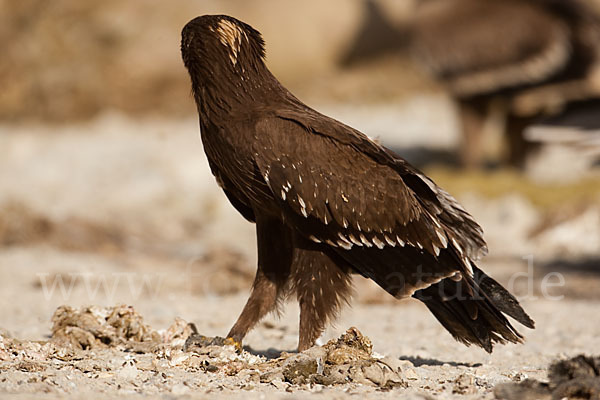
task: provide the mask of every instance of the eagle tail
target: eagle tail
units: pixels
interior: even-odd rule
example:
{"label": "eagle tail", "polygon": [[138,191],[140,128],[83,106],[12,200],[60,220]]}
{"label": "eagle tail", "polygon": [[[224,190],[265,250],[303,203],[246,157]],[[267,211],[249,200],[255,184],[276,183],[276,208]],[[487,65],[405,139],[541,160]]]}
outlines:
{"label": "eagle tail", "polygon": [[425,289],[417,291],[413,296],[423,302],[440,322],[451,334],[457,340],[467,345],[474,344],[480,346],[491,354],[494,343],[504,343],[509,342],[518,343],[522,342],[522,337],[510,323],[503,314],[507,314],[529,328],[534,328],[534,323],[521,307],[518,302],[510,293],[494,280],[475,267],[473,278],[464,278],[458,282],[450,279],[446,279]]}
{"label": "eagle tail", "polygon": [[508,315],[523,325],[533,330],[535,326],[534,322],[520,305],[517,299],[507,290],[501,285],[478,268],[473,265],[474,277],[475,281],[478,283],[480,290],[488,296],[497,309],[503,313]]}

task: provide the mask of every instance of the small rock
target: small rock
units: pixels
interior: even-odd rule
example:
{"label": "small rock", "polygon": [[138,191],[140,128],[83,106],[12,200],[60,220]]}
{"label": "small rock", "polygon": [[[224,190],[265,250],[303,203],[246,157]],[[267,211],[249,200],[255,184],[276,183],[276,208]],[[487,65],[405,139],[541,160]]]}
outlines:
{"label": "small rock", "polygon": [[141,343],[145,344],[135,351],[142,352],[152,347],[150,343],[156,344],[161,342],[160,335],[143,322],[143,318],[131,306],[120,305],[113,307],[106,307],[90,306],[77,309],[67,306],[58,307],[52,318],[53,325],[52,330],[52,340],[62,345],[69,345],[75,348],[84,350],[121,345],[135,347]]}
{"label": "small rock", "polygon": [[212,364],[208,364],[205,368],[206,371],[209,372],[213,373],[218,371],[218,367],[217,366]]}
{"label": "small rock", "polygon": [[279,380],[283,382],[285,378],[281,370],[279,369],[274,369],[262,374],[260,377],[260,382],[263,383],[272,383],[275,381]]}
{"label": "small rock", "polygon": [[401,372],[405,369],[412,369],[413,365],[409,362],[404,360],[400,360],[394,357],[386,356],[379,359],[379,362],[387,366],[393,371],[397,373]]}
{"label": "small rock", "polygon": [[286,381],[295,384],[302,384],[307,383],[311,375],[317,374],[318,366],[317,359],[305,353],[300,353],[285,360],[282,370],[283,375]]}
{"label": "small rock", "polygon": [[362,370],[364,377],[378,386],[383,386],[387,383],[386,370],[376,363],[372,363],[362,367]]}
{"label": "small rock", "polygon": [[351,379],[350,374],[351,376],[350,370],[351,366],[350,364],[338,365],[330,366],[327,371],[324,375],[317,375],[312,378],[317,383],[322,384],[328,386],[338,384],[344,384],[350,382]]}

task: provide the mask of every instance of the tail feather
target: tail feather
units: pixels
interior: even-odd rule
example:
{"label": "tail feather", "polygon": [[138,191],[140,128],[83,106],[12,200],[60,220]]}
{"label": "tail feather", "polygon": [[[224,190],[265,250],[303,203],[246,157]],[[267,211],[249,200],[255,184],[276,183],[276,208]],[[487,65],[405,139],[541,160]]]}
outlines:
{"label": "tail feather", "polygon": [[506,318],[503,313],[507,314],[528,327],[533,328],[534,323],[520,306],[515,298],[498,283],[478,269],[474,268],[474,278],[464,278],[458,282],[448,279],[442,281],[425,289],[417,291],[413,296],[423,302],[440,322],[451,334],[457,340],[467,345],[476,344],[491,353],[495,343],[504,343],[509,342],[518,343],[522,342],[522,337]]}
{"label": "tail feather", "polygon": [[501,312],[506,314],[513,318],[517,321],[530,329],[534,329],[535,323],[523,309],[520,305],[515,297],[497,282],[475,266],[473,267],[474,275],[474,280],[478,283],[481,290],[484,293],[490,298],[493,303]]}

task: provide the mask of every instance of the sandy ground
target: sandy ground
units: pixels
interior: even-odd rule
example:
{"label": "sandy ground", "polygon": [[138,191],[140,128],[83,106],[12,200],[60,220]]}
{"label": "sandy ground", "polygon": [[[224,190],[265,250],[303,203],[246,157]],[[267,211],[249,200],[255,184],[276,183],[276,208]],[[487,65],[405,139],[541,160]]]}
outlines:
{"label": "sandy ground", "polygon": [[[534,330],[520,329],[527,341],[521,345],[498,346],[491,355],[478,348],[468,348],[454,341],[420,303],[412,301],[397,302],[363,279],[356,279],[356,300],[326,332],[321,342],[337,338],[352,325],[371,340],[374,352],[396,362],[403,385],[388,387],[352,382],[330,386],[319,384],[293,384],[279,380],[264,383],[254,369],[270,368],[267,362],[296,347],[298,324],[297,304],[288,303],[280,319],[271,315],[245,338],[245,356],[260,365],[229,375],[224,369],[210,370],[191,365],[176,353],[138,353],[116,346],[73,353],[46,344],[52,332],[51,318],[58,307],[131,305],[154,330],[165,331],[178,317],[195,324],[199,333],[210,336],[226,334],[244,305],[253,274],[255,259],[253,227],[235,214],[216,187],[204,161],[195,120],[135,122],[112,114],[90,123],[66,127],[0,126],[0,398],[121,397],[202,398],[357,398],[494,398],[493,389],[497,383],[532,378],[545,380],[550,362],[583,353],[596,356],[600,347],[599,280],[600,212],[596,202],[579,202],[575,212],[548,219],[544,211],[516,192],[489,199],[474,192],[457,194],[483,225],[490,243],[490,254],[480,266],[519,296],[538,327]],[[334,114],[398,148],[436,142],[441,150],[452,147],[452,120],[432,120],[406,110],[423,108],[411,103],[401,111],[329,109]],[[408,140],[390,135],[397,121],[393,115],[422,117]],[[451,119],[441,99],[441,118]],[[451,127],[449,132],[431,129],[438,124]]]}
{"label": "sandy ground", "polygon": [[[523,345],[498,346],[491,355],[478,348],[467,348],[455,342],[420,303],[413,301],[376,304],[354,303],[324,335],[323,341],[338,337],[347,327],[354,326],[370,338],[377,353],[402,361],[401,374],[407,387],[385,390],[367,385],[350,383],[328,387],[320,385],[294,385],[278,382],[264,384],[247,372],[229,376],[224,372],[198,371],[174,357],[165,357],[159,366],[144,367],[147,356],[112,349],[70,359],[41,362],[31,350],[7,360],[0,361],[0,392],[3,398],[10,395],[52,398],[65,394],[87,397],[97,395],[121,396],[125,394],[202,396],[259,398],[270,397],[303,397],[316,392],[327,397],[346,398],[358,394],[374,398],[419,398],[429,395],[439,398],[493,398],[492,391],[497,383],[531,378],[545,380],[548,364],[557,359],[596,352],[600,345],[600,329],[597,298],[549,300],[537,297],[522,302],[537,324],[536,330],[520,329],[527,339]],[[130,284],[121,282],[113,293],[106,295],[102,286],[94,293],[88,290],[97,284],[91,280],[86,283],[81,276],[69,295],[63,296],[59,289],[49,296],[39,282],[41,264],[61,263],[65,271],[73,271],[67,265],[83,261],[76,256],[66,257],[49,248],[16,248],[3,253],[1,260],[3,285],[1,310],[3,328],[11,338],[47,341],[52,327],[50,318],[58,305],[67,304],[75,307],[92,304],[133,304],[148,324],[157,329],[167,329],[178,316],[194,323],[203,335],[224,335],[247,300],[245,291],[230,295],[202,295],[182,289],[189,275],[184,272],[167,271],[159,266],[125,267],[120,262],[108,263],[93,275],[107,281],[110,288],[118,277],[128,276],[135,287],[146,277],[158,288],[132,292]],[[247,336],[245,343],[250,354],[276,356],[282,351],[293,351],[297,343],[297,306],[290,302],[281,318],[269,317]],[[485,265],[492,274],[499,269],[506,272],[507,262]],[[94,361],[94,367],[81,368],[81,359]],[[362,286],[363,290],[376,290],[383,298],[384,292]],[[523,270],[522,265],[513,265],[514,271]],[[133,359],[137,367],[130,367]],[[600,281],[596,278],[596,289]]]}

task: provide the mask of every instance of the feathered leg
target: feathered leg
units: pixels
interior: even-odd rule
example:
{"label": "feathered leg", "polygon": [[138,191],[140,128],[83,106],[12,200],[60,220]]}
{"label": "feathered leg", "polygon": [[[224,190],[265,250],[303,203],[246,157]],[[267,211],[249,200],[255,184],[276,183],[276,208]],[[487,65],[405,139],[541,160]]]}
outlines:
{"label": "feathered leg", "polygon": [[253,285],[251,294],[240,316],[228,334],[228,338],[232,339],[239,345],[247,333],[268,313],[276,308],[279,302],[285,295],[290,275],[293,252],[292,240],[289,230],[279,220],[257,216],[258,270]]}
{"label": "feathered leg", "polygon": [[334,319],[344,302],[348,302],[352,293],[350,269],[337,255],[324,253],[319,246],[306,242],[295,249],[292,271],[292,288],[296,293],[300,308],[299,340],[298,351],[302,351],[311,347],[323,332],[327,323]]}

